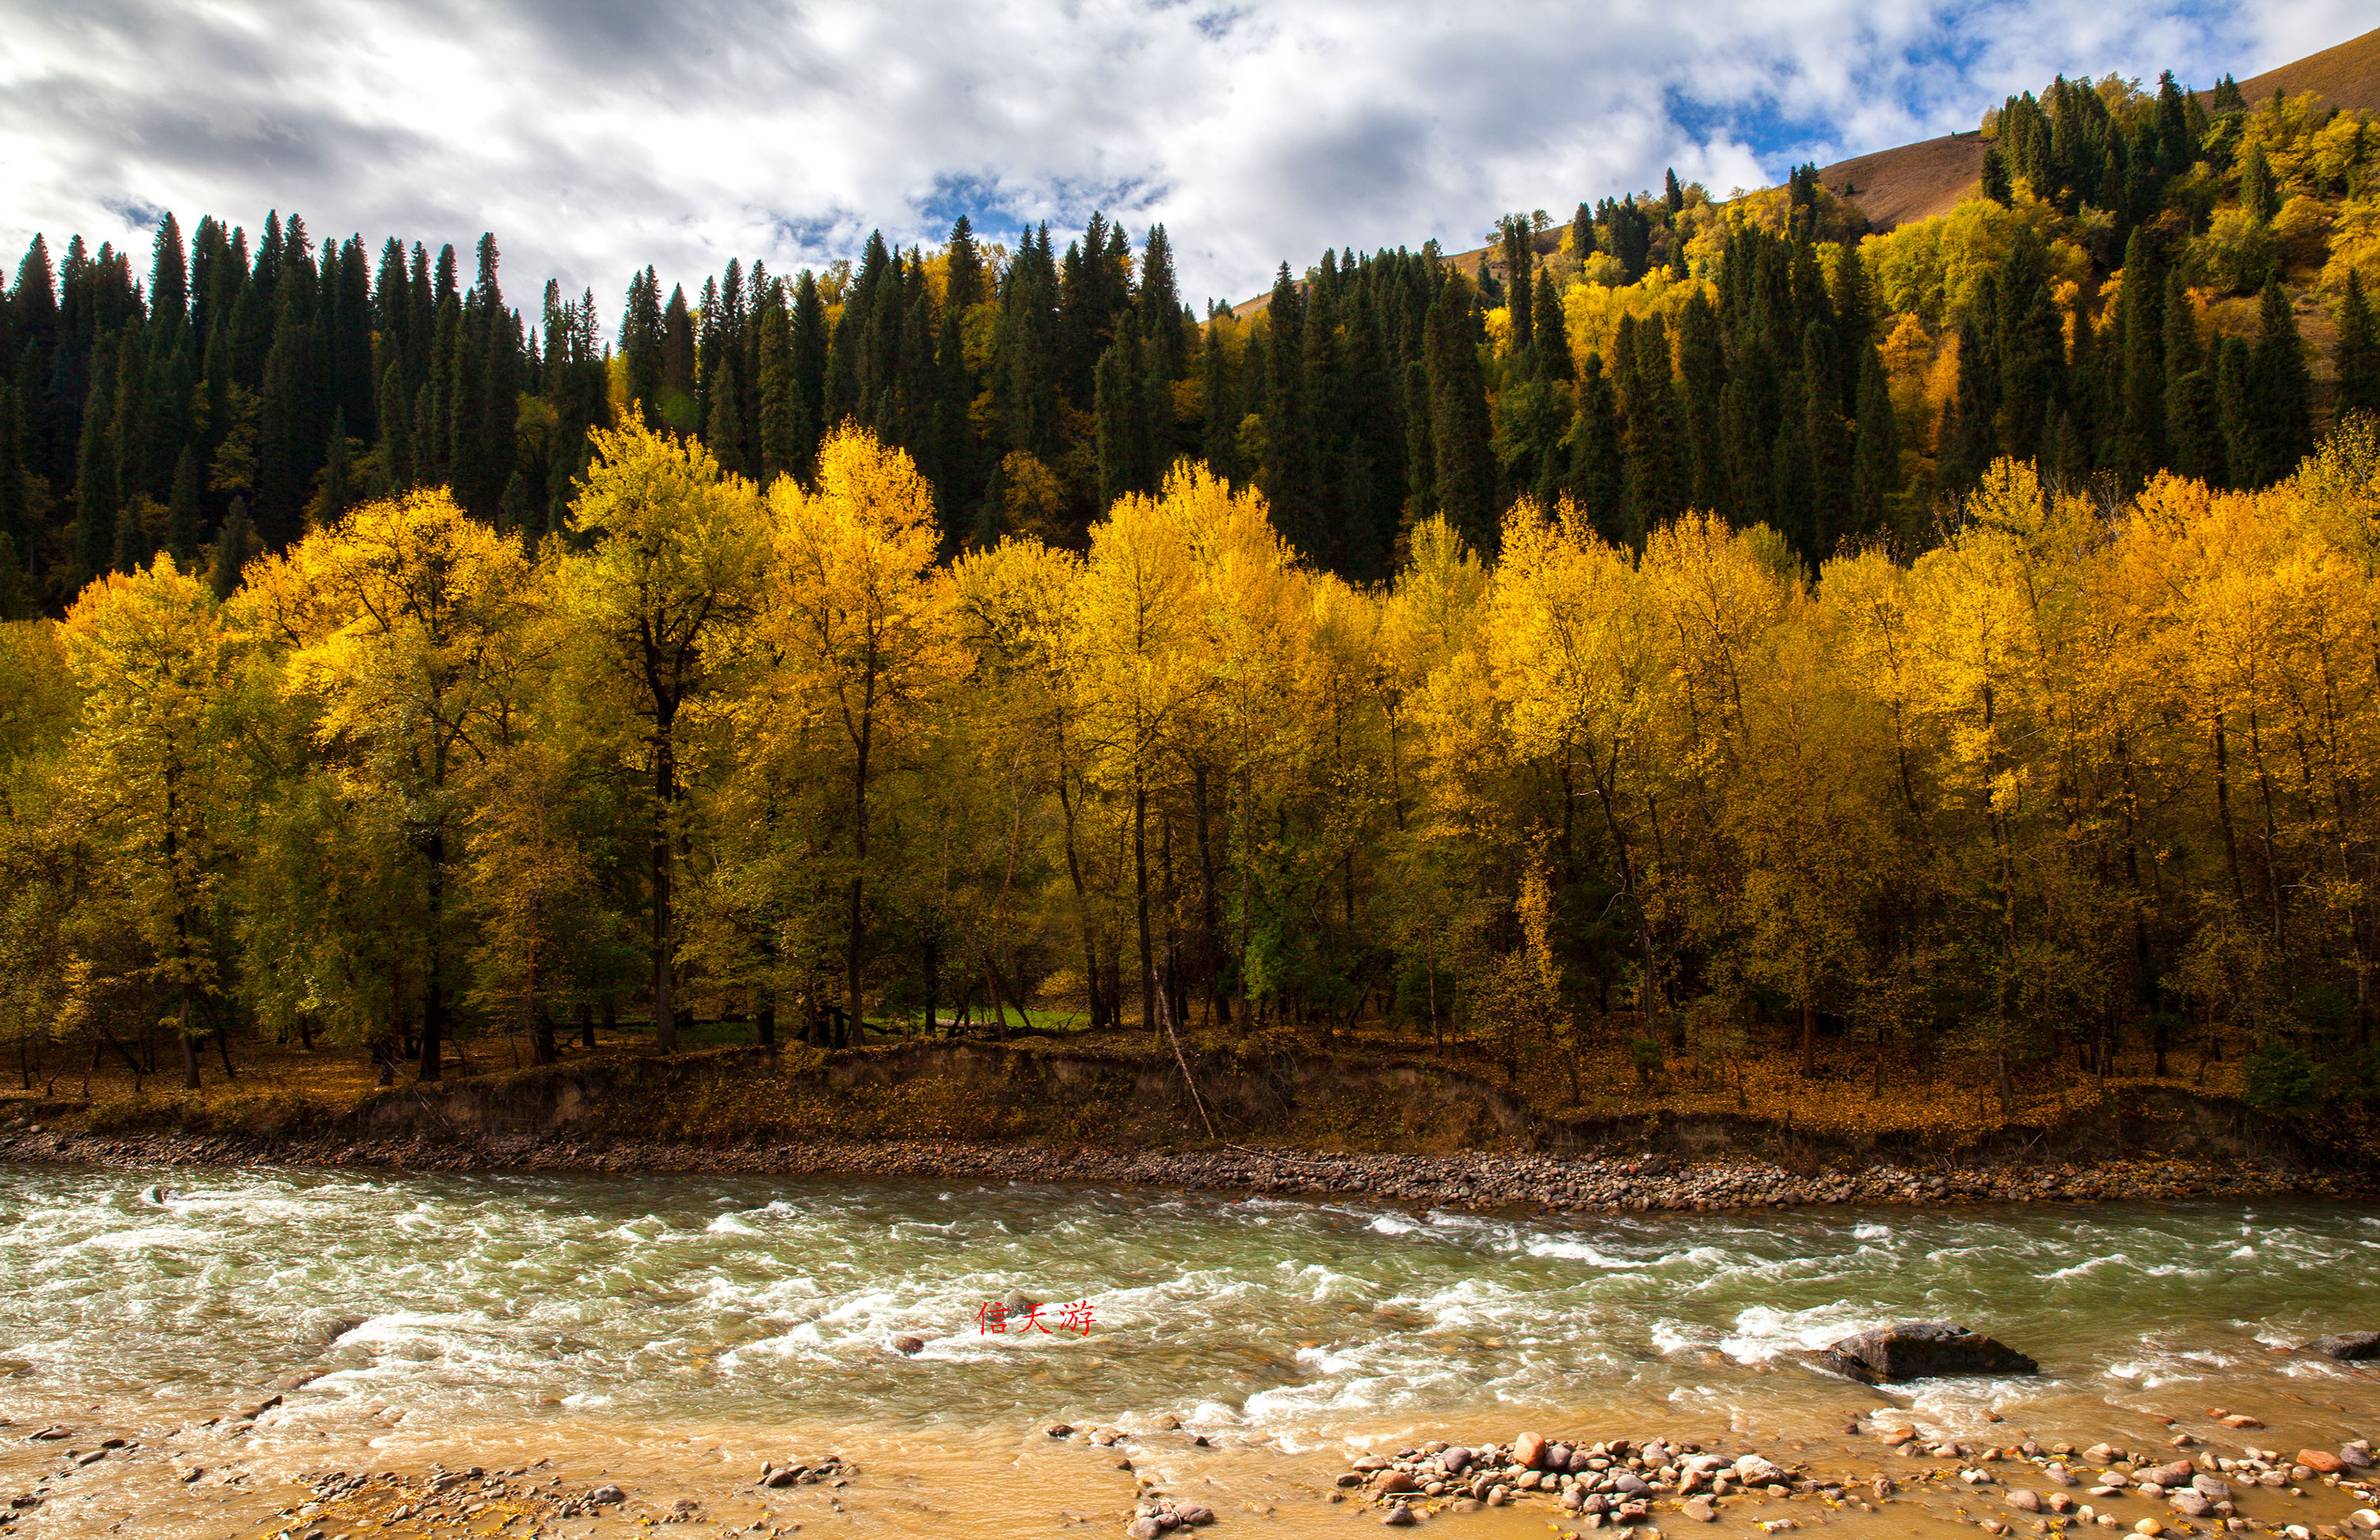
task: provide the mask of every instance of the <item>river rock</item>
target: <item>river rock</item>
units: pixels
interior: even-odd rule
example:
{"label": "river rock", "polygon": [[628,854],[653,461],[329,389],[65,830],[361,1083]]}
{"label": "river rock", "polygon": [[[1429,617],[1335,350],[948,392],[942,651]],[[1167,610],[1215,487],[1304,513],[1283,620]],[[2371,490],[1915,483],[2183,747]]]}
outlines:
{"label": "river rock", "polygon": [[905,1356],[914,1356],[922,1351],[926,1344],[922,1339],[913,1335],[905,1335],[893,1339],[891,1345],[898,1352]]}
{"label": "river rock", "polygon": [[1747,1485],[1761,1485],[1788,1480],[1788,1473],[1764,1457],[1755,1454],[1748,1454],[1738,1459],[1731,1467],[1737,1479]]}
{"label": "river rock", "polygon": [[1515,1439],[1513,1445],[1513,1462],[1527,1469],[1536,1470],[1542,1467],[1548,1448],[1547,1441],[1539,1435],[1533,1432],[1523,1432]]}
{"label": "river rock", "polygon": [[1390,1471],[1381,1476],[1376,1485],[1376,1491],[1385,1495],[1414,1493],[1420,1491],[1420,1485],[1412,1474],[1400,1471]]}
{"label": "river rock", "polygon": [[2380,1531],[2380,1512],[2371,1509],[2364,1509],[2354,1511],[2350,1517],[2351,1523],[2366,1531]]}
{"label": "river rock", "polygon": [[1381,1521],[1384,1525],[1391,1527],[1408,1527],[1416,1524],[1418,1521],[1409,1507],[1402,1503],[1394,1506]]}
{"label": "river rock", "polygon": [[1464,1473],[1475,1458],[1472,1449],[1462,1446],[1450,1446],[1439,1455],[1439,1461],[1442,1469],[1451,1476],[1459,1476]]}
{"label": "river rock", "polygon": [[2338,1474],[2346,1468],[2344,1461],[2337,1454],[2316,1449],[2301,1449],[2295,1462],[2319,1474]]}
{"label": "river rock", "polygon": [[2191,1483],[2192,1489],[2212,1501],[2221,1501],[2228,1499],[2232,1494],[2228,1483],[2214,1475],[2201,1473],[2193,1476]]}
{"label": "river rock", "polygon": [[1191,1504],[1177,1510],[1174,1516],[1178,1524],[1186,1527],[1197,1527],[1212,1524],[1216,1517],[1212,1510],[1204,1505]]}
{"label": "river rock", "polygon": [[625,1502],[625,1494],[620,1487],[611,1485],[602,1485],[590,1489],[585,1500],[591,1505],[613,1505]]}
{"label": "river rock", "polygon": [[1824,1363],[1837,1372],[1865,1384],[1901,1382],[1919,1378],[1960,1375],[2036,1374],[2036,1361],[1992,1339],[1964,1328],[1943,1323],[1905,1323],[1859,1333],[1833,1343],[1824,1353]]}
{"label": "river rock", "polygon": [[2341,1361],[2354,1361],[2380,1357],[2380,1331],[2358,1331],[2325,1335],[2302,1344],[2303,1350]]}
{"label": "river rock", "polygon": [[1371,1473],[1390,1469],[1390,1462],[1385,1459],[1375,1455],[1367,1455],[1352,1461],[1351,1469],[1360,1473]]}
{"label": "river rock", "polygon": [[1707,1498],[1698,1497],[1687,1500],[1680,1510],[1685,1518],[1699,1522],[1711,1522],[1717,1521],[1718,1513],[1713,1502]]}
{"label": "river rock", "polygon": [[2350,1469],[2362,1470],[2371,1468],[2375,1461],[2369,1442],[2359,1440],[2342,1446],[2338,1452],[2342,1463]]}
{"label": "river rock", "polygon": [[2214,1506],[2205,1496],[2189,1488],[2173,1492],[2167,1499],[2172,1509],[2186,1517],[2200,1518],[2211,1511]]}
{"label": "river rock", "polygon": [[2168,1488],[2190,1485],[2194,1475],[2194,1469],[2191,1463],[2185,1461],[2135,1473],[2135,1479],[2143,1483],[2152,1483]]}
{"label": "river rock", "polygon": [[2007,1491],[2004,1501],[2010,1508],[2027,1513],[2040,1513],[2043,1506],[2041,1497],[2032,1489],[2017,1488]]}
{"label": "river rock", "polygon": [[1142,1516],[1132,1521],[1127,1526],[1125,1533],[1129,1540],[1156,1540],[1165,1533],[1166,1527],[1160,1520],[1153,1516]]}

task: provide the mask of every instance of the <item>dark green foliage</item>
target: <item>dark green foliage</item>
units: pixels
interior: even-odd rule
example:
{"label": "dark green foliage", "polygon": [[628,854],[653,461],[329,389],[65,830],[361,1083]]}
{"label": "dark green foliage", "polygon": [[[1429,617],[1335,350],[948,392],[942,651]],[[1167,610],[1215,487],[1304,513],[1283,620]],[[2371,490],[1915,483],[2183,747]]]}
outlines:
{"label": "dark green foliage", "polygon": [[1488,406],[1477,358],[1478,345],[1464,286],[1450,282],[1430,314],[1423,359],[1428,381],[1436,493],[1433,504],[1474,550],[1491,555],[1499,546],[1494,504],[1494,475]]}
{"label": "dark green foliage", "polygon": [[2337,412],[2342,418],[2353,412],[2380,416],[2380,336],[2375,336],[2374,312],[2358,273],[2350,267],[2345,290],[2338,310],[2335,360],[2338,385]]}
{"label": "dark green foliage", "polygon": [[1993,428],[1995,371],[1978,329],[1972,321],[1960,327],[1958,389],[1941,425],[1937,483],[1941,491],[1956,496],[1973,489],[1996,455],[1998,447]]}
{"label": "dark green foliage", "polygon": [[2139,487],[2166,459],[2164,332],[2163,302],[2166,274],[2158,251],[2143,232],[2135,230],[2127,247],[2118,322],[2121,366],[2120,401],[2111,465],[2126,487]]}
{"label": "dark green foliage", "polygon": [[2250,386],[2258,452],[2251,485],[2264,485],[2288,475],[2313,447],[2311,408],[2311,379],[2291,304],[2277,275],[2267,280],[2260,298],[2260,333],[2251,363]]}
{"label": "dark green foliage", "polygon": [[1598,532],[1617,544],[1626,537],[1621,440],[1617,402],[1598,354],[1589,354],[1579,383],[1578,407],[1569,448],[1570,494]]}
{"label": "dark green foliage", "polygon": [[2012,202],[2013,196],[2007,162],[1998,145],[1986,149],[1982,162],[1981,190],[1984,197],[2004,206]]}
{"label": "dark green foliage", "polygon": [[211,588],[218,600],[228,599],[239,587],[253,539],[245,500],[235,497],[215,540],[211,566]]}
{"label": "dark green foliage", "polygon": [[2251,218],[2268,224],[2277,214],[2281,206],[2280,188],[2271,170],[2261,141],[2251,145],[2247,153],[2240,162],[2240,196],[2241,207]]}
{"label": "dark green foliage", "polygon": [[2179,273],[2168,274],[2164,303],[2164,350],[2168,379],[2165,412],[2171,468],[2182,475],[2218,484],[2224,479],[2224,452],[2213,376],[2207,370],[2193,311]]}
{"label": "dark green foliage", "polygon": [[1886,529],[1900,480],[1898,426],[1891,406],[1887,373],[1878,350],[1871,344],[1863,349],[1859,378],[1855,428],[1852,455],[1851,524],[1847,532],[1855,539],[1869,538]]}

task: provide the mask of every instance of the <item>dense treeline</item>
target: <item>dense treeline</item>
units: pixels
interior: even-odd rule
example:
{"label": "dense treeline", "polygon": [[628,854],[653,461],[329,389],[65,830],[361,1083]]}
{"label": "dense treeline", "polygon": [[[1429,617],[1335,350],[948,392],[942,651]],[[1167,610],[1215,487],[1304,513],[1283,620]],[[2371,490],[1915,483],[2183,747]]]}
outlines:
{"label": "dense treeline", "polygon": [[[2354,416],[2380,389],[2362,275],[2380,257],[2365,116],[2186,92],[2062,82],[1995,114],[1983,192],[1950,215],[1879,236],[1813,174],[1718,205],[1692,186],[1506,223],[1469,273],[1427,250],[1325,259],[1247,319],[1184,309],[1161,228],[1137,253],[1102,219],[1059,256],[1046,228],[1002,252],[972,238],[784,278],[732,263],[693,302],[638,273],[613,347],[591,298],[548,292],[536,327],[504,304],[492,237],[465,289],[453,253],[310,240],[300,221],[160,229],[146,286],[117,251],[28,252],[4,313],[11,378],[0,390],[0,577],[17,612],[0,666],[7,807],[0,1025],[30,1061],[61,1034],[132,1061],[164,1022],[188,1059],[229,1024],[361,1044],[434,1076],[454,1034],[513,1031],[542,1060],[572,1016],[649,1014],[664,1044],[694,1008],[842,1038],[855,1023],[1065,1000],[1101,1024],[1392,1023],[1482,1037],[1511,1063],[1615,1032],[1740,1064],[1760,1023],[1789,1023],[1814,1071],[1825,1038],[1971,1056],[1998,1081],[2050,1053],[2107,1073],[2122,1045],[2256,1048],[2277,1099],[2365,1076],[2372,948],[2375,454]],[[2315,381],[2290,289],[2333,296],[2329,379]]]}

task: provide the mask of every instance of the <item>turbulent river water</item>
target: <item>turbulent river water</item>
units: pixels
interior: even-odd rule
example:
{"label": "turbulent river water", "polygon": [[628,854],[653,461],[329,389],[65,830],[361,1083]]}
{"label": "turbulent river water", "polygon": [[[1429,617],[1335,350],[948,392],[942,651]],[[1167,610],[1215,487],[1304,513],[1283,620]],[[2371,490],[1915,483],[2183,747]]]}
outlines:
{"label": "turbulent river water", "polygon": [[[1149,1427],[1169,1413],[1211,1443],[1178,1460],[1233,1503],[1294,1527],[1353,1449],[1439,1437],[1508,1437],[1519,1427],[1853,1449],[1844,1419],[1891,1406],[1951,1437],[2006,1423],[2041,1437],[2143,1438],[2149,1413],[2198,1415],[2217,1402],[2304,1421],[2306,1438],[2380,1434],[2374,1376],[2274,1349],[2329,1330],[2380,1327],[2380,1207],[2284,1202],[1512,1218],[1211,1194],[905,1181],[381,1175],[287,1170],[120,1170],[0,1168],[0,1406],[15,1419],[187,1425],[303,1378],[259,1424],[241,1458],[329,1469],[337,1450],[374,1463],[503,1449],[579,1454],[648,1480],[690,1460],[722,1468],[793,1441],[925,1473],[870,1522],[947,1533],[952,1510],[934,1506],[935,1463],[1023,1534],[1131,1501],[1063,1465],[1041,1431],[1054,1422]],[[1982,1328],[2041,1361],[2039,1378],[1947,1380],[1880,1393],[1814,1371],[1802,1352],[1865,1326],[1916,1317]]]}

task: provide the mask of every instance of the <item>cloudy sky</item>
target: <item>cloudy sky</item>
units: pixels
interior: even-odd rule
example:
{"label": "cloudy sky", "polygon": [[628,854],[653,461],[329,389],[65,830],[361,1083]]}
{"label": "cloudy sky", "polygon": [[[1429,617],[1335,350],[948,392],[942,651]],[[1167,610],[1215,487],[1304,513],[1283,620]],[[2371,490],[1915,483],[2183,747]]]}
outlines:
{"label": "cloudy sky", "polygon": [[614,309],[632,271],[648,263],[689,286],[734,255],[785,269],[854,253],[872,226],[903,242],[937,241],[960,211],[993,239],[1044,218],[1066,231],[1100,208],[1133,229],[1167,224],[1188,297],[1245,297],[1286,258],[1302,268],[1327,246],[1474,245],[1500,212],[1549,209],[1657,184],[1666,165],[1720,192],[1780,180],[1785,170],[1973,126],[1983,106],[2063,72],[2247,76],[2367,30],[2370,0],[2275,0],[2234,6],[2122,0],[1612,0],[1571,5],[1401,4],[1393,0],[0,0],[0,239],[13,260],[35,230],[146,246],[161,210],[259,225],[268,209],[301,212],[313,234],[468,243],[493,228],[516,302],[553,275]]}

